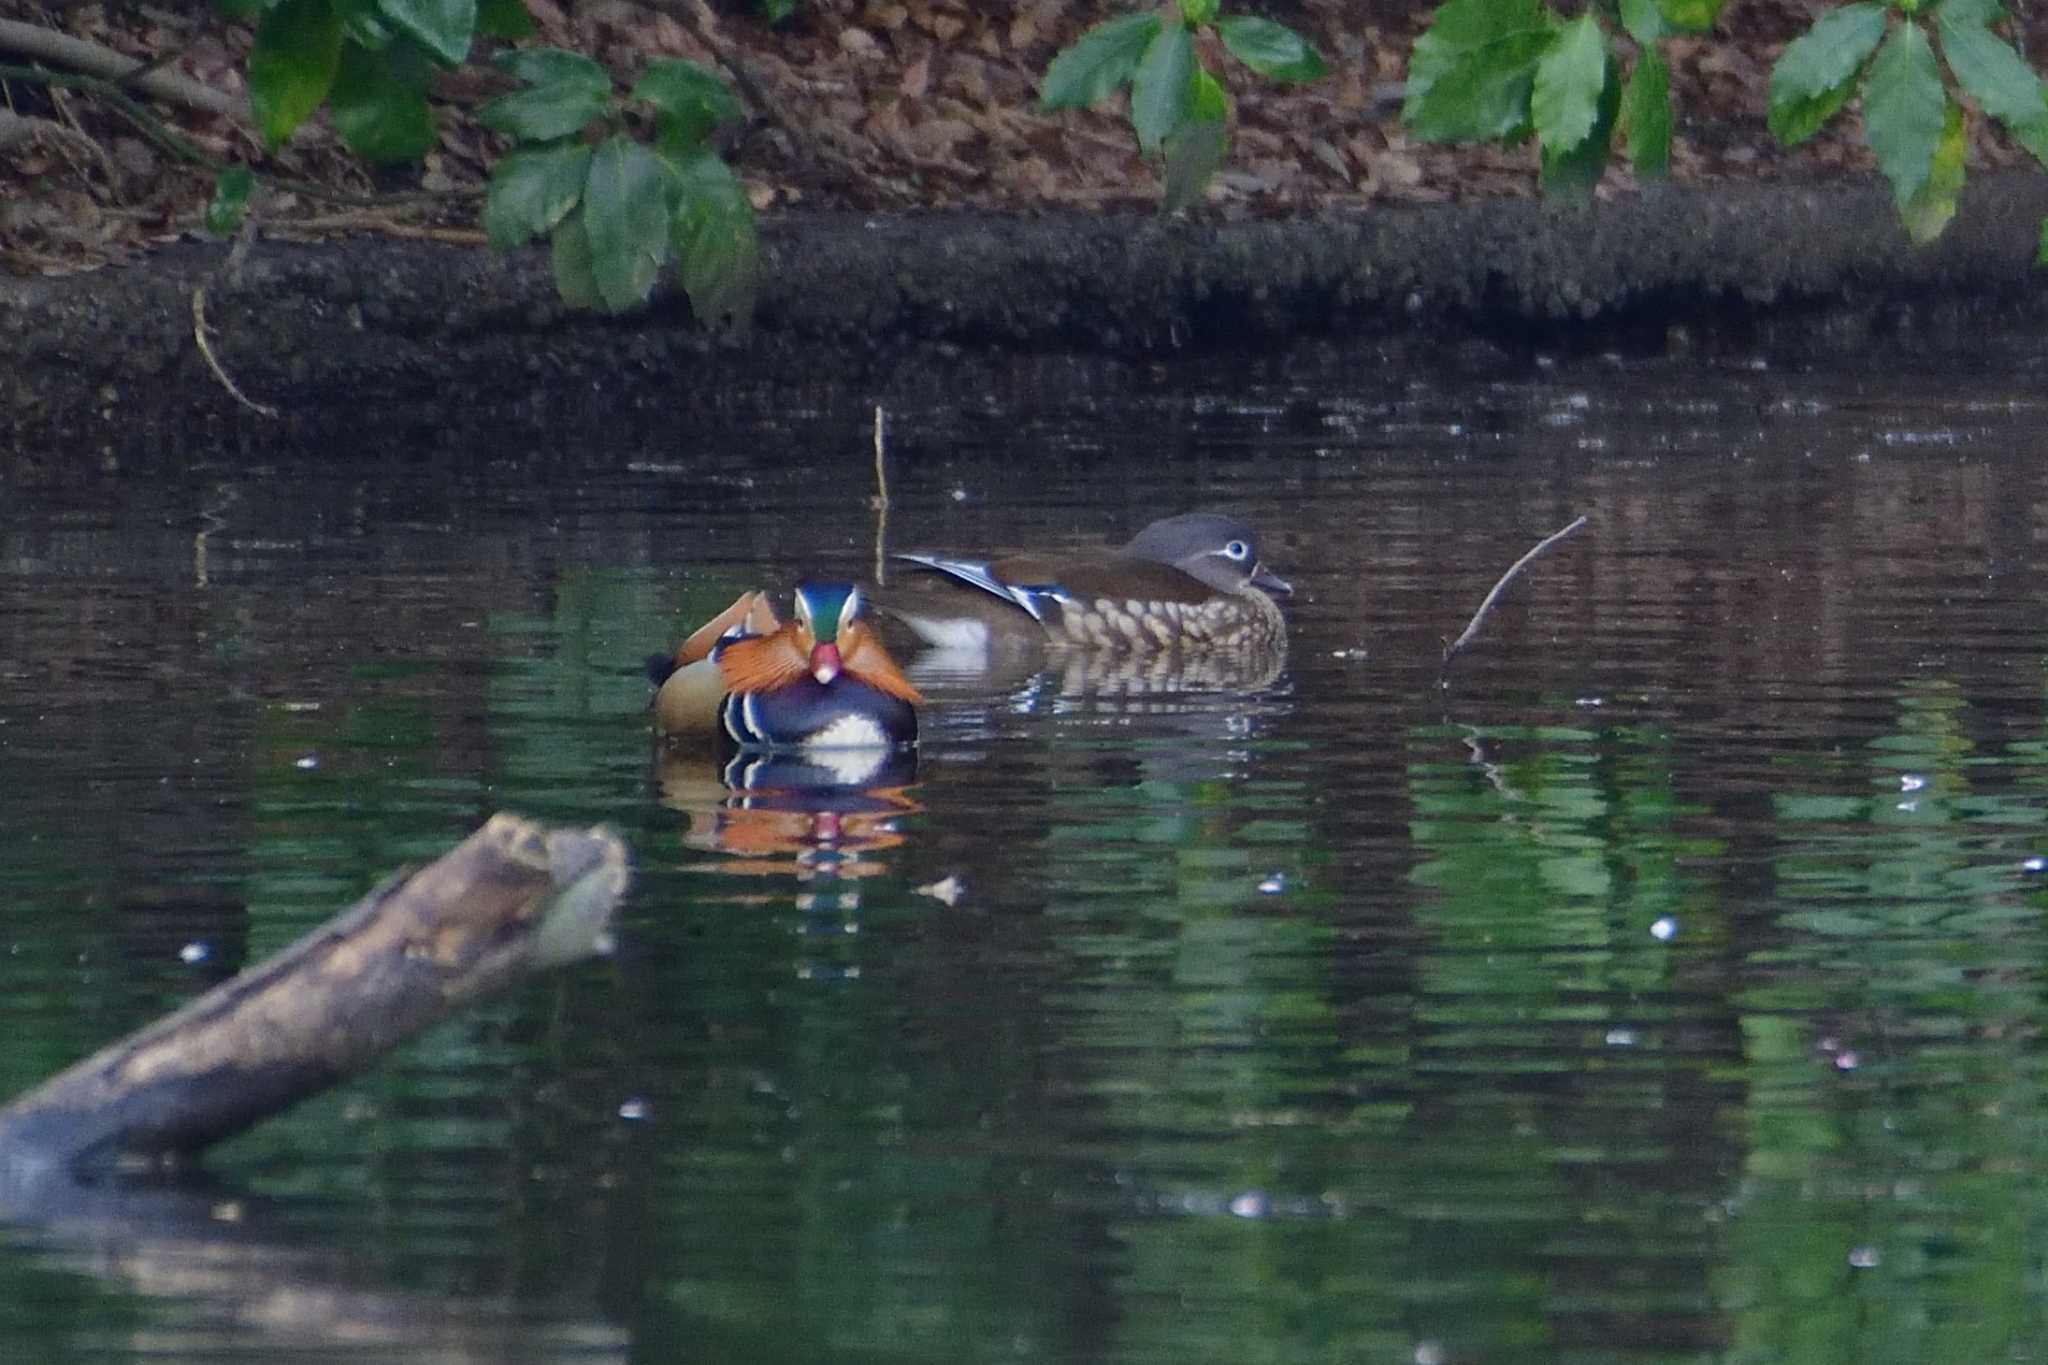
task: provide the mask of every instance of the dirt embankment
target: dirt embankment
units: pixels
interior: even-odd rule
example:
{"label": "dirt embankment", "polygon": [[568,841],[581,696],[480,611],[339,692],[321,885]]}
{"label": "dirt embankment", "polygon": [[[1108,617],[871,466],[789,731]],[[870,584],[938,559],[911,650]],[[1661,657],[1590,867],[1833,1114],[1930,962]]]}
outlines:
{"label": "dirt embankment", "polygon": [[550,394],[658,395],[663,403],[715,402],[722,388],[839,365],[845,374],[911,350],[1082,351],[1127,359],[1322,342],[1436,346],[1475,336],[1502,343],[1642,349],[1753,347],[1790,359],[1906,341],[1916,348],[1968,347],[1994,323],[2030,320],[2048,299],[2030,259],[2048,200],[2048,178],[2008,177],[1978,183],[1948,234],[1925,249],[1905,244],[1882,188],[1661,190],[1618,203],[1520,201],[1396,209],[1356,217],[1216,224],[1133,218],[785,213],[767,219],[762,295],[754,330],[744,338],[706,336],[671,289],[640,314],[603,319],[567,311],[555,298],[545,255],[370,239],[314,246],[258,243],[234,273],[223,275],[224,247],[167,247],[139,264],[53,280],[0,280],[0,404],[20,439],[119,448],[192,422],[265,425],[230,396],[194,342],[193,291],[204,285],[212,353],[224,374],[290,421],[351,424],[368,404],[419,404],[422,421],[550,403]]}
{"label": "dirt embankment", "polygon": [[[412,404],[422,426],[480,412],[539,414],[566,401],[688,404],[779,377],[897,371],[904,356],[1073,352],[1124,358],[1321,343],[1432,347],[1476,337],[1494,343],[1641,349],[1752,347],[1789,358],[1883,344],[1970,346],[1997,320],[2030,321],[2048,297],[2032,264],[2048,179],[2006,169],[2022,156],[1979,121],[1964,207],[1941,241],[1911,248],[1848,118],[1794,152],[1762,129],[1762,89],[1775,53],[1815,12],[1804,0],[1762,0],[1732,9],[1717,34],[1668,44],[1679,119],[1670,185],[1641,185],[1618,163],[1590,201],[1537,201],[1530,149],[1411,144],[1384,92],[1431,7],[1402,0],[1273,0],[1263,8],[1309,34],[1332,61],[1332,78],[1301,88],[1235,78],[1232,158],[1199,212],[1171,220],[1152,215],[1157,173],[1138,160],[1118,109],[1049,115],[1034,108],[1036,76],[1054,52],[1107,12],[1082,0],[804,0],[793,23],[770,29],[749,5],[526,0],[544,40],[582,47],[624,72],[653,56],[686,55],[730,72],[755,113],[728,150],[761,213],[766,257],[757,323],[747,338],[707,337],[666,287],[644,312],[611,320],[568,312],[555,299],[544,256],[365,234],[297,245],[259,236],[232,272],[223,246],[173,239],[189,225],[208,177],[146,155],[80,103],[37,111],[30,87],[8,87],[29,116],[84,114],[77,136],[103,144],[67,173],[62,146],[21,141],[0,153],[0,257],[23,273],[0,282],[0,428],[17,450],[136,450],[195,424],[261,432],[277,420],[359,432],[366,415]],[[179,72],[228,98],[220,110],[182,110],[182,134],[220,155],[260,156],[239,117],[243,32],[211,16],[75,7],[39,17],[134,59],[181,41]],[[467,67],[436,79],[439,146],[405,184],[371,182],[316,120],[265,168],[357,191],[427,188],[469,207],[496,145],[472,114],[502,79]],[[203,285],[212,360],[195,341],[194,291]],[[91,242],[106,268],[41,279],[35,270],[74,270]],[[281,415],[263,419],[229,395],[224,378]],[[443,214],[437,236],[481,240]],[[271,207],[293,228],[289,195]]]}

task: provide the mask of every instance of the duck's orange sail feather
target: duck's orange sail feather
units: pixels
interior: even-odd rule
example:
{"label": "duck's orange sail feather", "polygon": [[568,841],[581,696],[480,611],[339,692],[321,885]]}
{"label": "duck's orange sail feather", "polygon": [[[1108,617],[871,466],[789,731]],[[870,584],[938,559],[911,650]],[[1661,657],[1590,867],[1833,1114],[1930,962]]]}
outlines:
{"label": "duck's orange sail feather", "polygon": [[767,636],[741,638],[728,643],[716,653],[719,669],[728,691],[738,693],[773,691],[797,681],[808,672],[808,657],[796,641],[797,626],[790,622]]}
{"label": "duck's orange sail feather", "polygon": [[903,675],[886,648],[872,632],[856,622],[841,630],[843,667],[848,674],[881,691],[913,704],[920,704],[925,700],[916,687]]}
{"label": "duck's orange sail feather", "polygon": [[675,661],[678,668],[708,657],[719,639],[735,625],[744,622],[746,633],[754,635],[769,635],[780,626],[766,592],[755,590],[744,593],[729,606],[689,635],[675,650]]}

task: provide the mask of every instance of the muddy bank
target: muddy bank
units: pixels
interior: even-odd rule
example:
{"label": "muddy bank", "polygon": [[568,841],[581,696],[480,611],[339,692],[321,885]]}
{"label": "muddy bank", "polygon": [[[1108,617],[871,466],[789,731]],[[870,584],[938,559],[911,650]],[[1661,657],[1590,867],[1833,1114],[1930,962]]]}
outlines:
{"label": "muddy bank", "polygon": [[1229,224],[1133,219],[779,215],[764,223],[765,268],[757,323],[746,338],[707,337],[673,291],[626,319],[592,319],[557,303],[541,251],[500,258],[484,250],[373,240],[317,245],[257,242],[233,278],[220,275],[226,249],[209,243],[168,247],[142,265],[53,280],[0,280],[0,404],[20,448],[122,453],[169,432],[276,427],[237,407],[207,370],[192,341],[192,290],[206,284],[215,353],[236,382],[305,434],[362,432],[399,409],[424,426],[482,413],[517,422],[614,405],[687,409],[763,383],[869,383],[935,358],[1013,368],[1025,357],[1079,356],[1148,363],[1180,354],[1365,343],[1388,361],[1444,346],[1748,349],[1783,360],[1884,349],[1968,349],[1996,325],[2030,325],[2048,302],[2048,274],[2030,266],[2048,199],[2048,178],[2010,176],[1977,182],[1945,238],[1920,250],[1905,243],[1881,185],[1659,191],[1617,203],[1502,202],[1378,212],[1358,219]]}

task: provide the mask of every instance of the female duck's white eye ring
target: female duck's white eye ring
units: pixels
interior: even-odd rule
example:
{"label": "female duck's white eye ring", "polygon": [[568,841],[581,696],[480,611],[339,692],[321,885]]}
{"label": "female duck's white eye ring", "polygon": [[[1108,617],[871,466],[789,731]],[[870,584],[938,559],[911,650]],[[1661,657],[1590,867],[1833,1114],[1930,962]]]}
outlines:
{"label": "female duck's white eye ring", "polygon": [[1223,547],[1223,554],[1232,560],[1242,562],[1250,556],[1250,550],[1248,544],[1242,540],[1232,540]]}

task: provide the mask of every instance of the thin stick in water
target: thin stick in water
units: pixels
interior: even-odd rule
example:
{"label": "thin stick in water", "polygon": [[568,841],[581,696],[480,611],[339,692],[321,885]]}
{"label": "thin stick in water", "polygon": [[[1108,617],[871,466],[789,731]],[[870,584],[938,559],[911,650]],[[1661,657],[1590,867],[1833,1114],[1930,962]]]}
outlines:
{"label": "thin stick in water", "polygon": [[877,492],[870,502],[877,512],[875,536],[875,553],[874,576],[878,586],[886,584],[886,528],[890,502],[886,476],[886,415],[883,407],[877,403],[874,414],[873,435],[874,463]]}
{"label": "thin stick in water", "polygon": [[1439,687],[1446,685],[1445,676],[1453,659],[1474,637],[1509,585],[1528,565],[1587,524],[1588,517],[1582,514],[1566,526],[1543,539],[1514,563],[1499,579],[1485,598],[1460,636],[1445,648],[1439,675]]}
{"label": "thin stick in water", "polygon": [[193,335],[199,352],[214,377],[240,405],[265,417],[275,418],[280,415],[276,407],[249,399],[228,375],[216,358],[207,336],[207,324],[205,314],[205,286],[198,286],[192,294]]}

